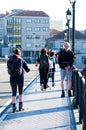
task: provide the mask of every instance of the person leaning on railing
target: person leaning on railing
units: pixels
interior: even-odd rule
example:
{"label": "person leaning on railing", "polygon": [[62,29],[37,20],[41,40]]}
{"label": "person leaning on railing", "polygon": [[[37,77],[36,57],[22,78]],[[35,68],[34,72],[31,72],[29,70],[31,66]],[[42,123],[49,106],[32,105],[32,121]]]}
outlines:
{"label": "person leaning on railing", "polygon": [[67,41],[65,44],[64,42],[64,47],[62,48],[61,49],[59,53],[58,59],[58,63],[61,70],[60,73],[61,71],[61,86],[62,92],[61,97],[65,97],[64,84],[64,80],[67,73],[68,83],[68,96],[71,97],[72,96],[71,93],[71,89],[72,81],[71,83],[72,75],[72,70],[74,61],[74,57],[75,57],[73,52],[71,50],[70,45]]}

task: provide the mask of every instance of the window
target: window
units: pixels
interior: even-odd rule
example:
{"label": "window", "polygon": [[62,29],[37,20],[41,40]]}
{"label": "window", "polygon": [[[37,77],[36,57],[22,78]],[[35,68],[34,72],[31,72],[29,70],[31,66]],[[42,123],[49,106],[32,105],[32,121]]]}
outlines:
{"label": "window", "polygon": [[48,30],[49,32],[49,28],[47,27],[43,27],[43,29],[42,27],[43,31],[47,32]]}
{"label": "window", "polygon": [[46,23],[44,24],[49,23],[49,20],[47,19],[43,19],[43,23]]}
{"label": "window", "polygon": [[35,27],[34,30],[36,31],[40,31],[40,27]]}
{"label": "window", "polygon": [[86,58],[86,56],[82,56],[82,62],[84,65],[84,61]]}
{"label": "window", "polygon": [[35,19],[34,22],[36,23],[40,23],[40,20],[39,19]]}
{"label": "window", "polygon": [[80,45],[82,45],[82,49],[84,49],[85,51],[86,47],[86,42],[84,42]]}
{"label": "window", "polygon": [[33,39],[32,35],[28,35],[27,34],[26,39]]}
{"label": "window", "polygon": [[31,27],[27,27],[26,30],[27,31],[32,31],[32,28]]}
{"label": "window", "polygon": [[32,20],[31,19],[27,19],[26,22],[28,23],[32,23]]}

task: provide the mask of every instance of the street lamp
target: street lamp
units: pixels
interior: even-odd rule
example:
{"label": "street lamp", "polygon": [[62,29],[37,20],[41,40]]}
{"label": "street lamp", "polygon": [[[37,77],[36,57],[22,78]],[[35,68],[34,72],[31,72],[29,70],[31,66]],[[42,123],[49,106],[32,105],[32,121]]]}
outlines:
{"label": "street lamp", "polygon": [[70,4],[72,4],[72,13],[73,17],[72,22],[72,51],[75,52],[75,6],[76,0],[69,0]]}
{"label": "street lamp", "polygon": [[70,42],[70,28],[69,24],[70,25],[71,16],[71,12],[68,7],[68,10],[66,12],[66,17],[67,21],[66,26],[68,26],[68,32],[67,37],[67,41]]}

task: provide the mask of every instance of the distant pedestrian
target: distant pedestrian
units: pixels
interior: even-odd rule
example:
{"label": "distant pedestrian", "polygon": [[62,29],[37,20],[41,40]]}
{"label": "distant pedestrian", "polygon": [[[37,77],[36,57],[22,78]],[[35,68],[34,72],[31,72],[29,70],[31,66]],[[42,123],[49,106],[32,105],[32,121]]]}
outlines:
{"label": "distant pedestrian", "polygon": [[18,86],[19,98],[19,111],[21,111],[23,107],[23,95],[22,97],[23,93],[24,79],[24,70],[27,72],[31,71],[30,70],[28,67],[27,63],[24,61],[25,60],[21,58],[21,51],[17,48],[13,51],[15,52],[11,55],[13,56],[10,56],[8,61],[7,62],[8,73],[10,74],[10,83],[12,91],[12,108],[13,112],[15,112],[17,108],[16,105],[17,88]]}
{"label": "distant pedestrian", "polygon": [[44,47],[41,51],[41,53],[38,57],[36,63],[36,67],[39,63],[39,68],[40,82],[41,90],[44,91],[42,90],[46,90],[47,86],[48,79],[49,65],[49,58],[47,53],[47,49],[45,48]]}
{"label": "distant pedestrian", "polygon": [[64,47],[60,50],[58,59],[58,63],[61,69],[61,86],[62,92],[61,97],[65,97],[64,84],[64,80],[66,75],[67,75],[68,85],[68,96],[71,97],[72,96],[71,92],[71,88],[72,82],[71,83],[72,77],[72,69],[74,61],[74,55],[72,51],[71,50],[70,45],[67,41],[65,44],[64,42]]}
{"label": "distant pedestrian", "polygon": [[50,63],[49,72],[48,78],[51,78],[52,80],[52,86],[53,88],[55,84],[54,80],[55,74],[55,61],[56,63],[55,56],[55,52],[54,51],[50,51],[49,54],[49,60],[50,58],[49,63]]}

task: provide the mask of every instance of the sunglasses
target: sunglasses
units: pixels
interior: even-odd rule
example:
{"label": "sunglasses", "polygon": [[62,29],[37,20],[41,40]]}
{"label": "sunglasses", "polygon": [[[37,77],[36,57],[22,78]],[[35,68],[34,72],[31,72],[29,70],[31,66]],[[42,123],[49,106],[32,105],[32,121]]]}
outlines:
{"label": "sunglasses", "polygon": [[64,47],[68,47],[70,46],[66,46]]}

